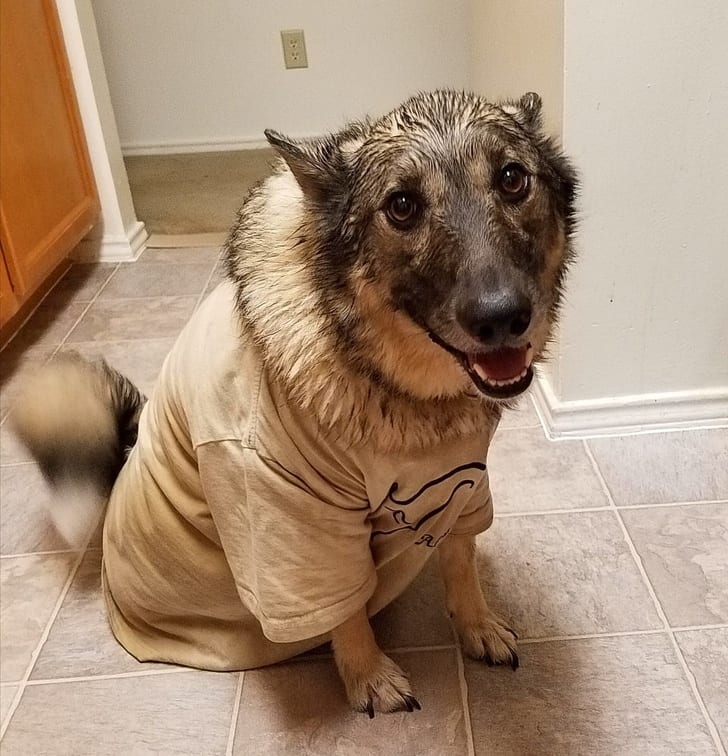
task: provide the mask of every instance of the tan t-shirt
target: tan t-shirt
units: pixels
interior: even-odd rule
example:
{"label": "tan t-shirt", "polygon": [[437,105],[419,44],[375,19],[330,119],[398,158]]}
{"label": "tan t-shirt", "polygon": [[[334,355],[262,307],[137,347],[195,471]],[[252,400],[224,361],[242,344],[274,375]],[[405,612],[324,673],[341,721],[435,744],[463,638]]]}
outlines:
{"label": "tan t-shirt", "polygon": [[287,402],[281,389],[268,379],[255,348],[241,338],[235,313],[233,285],[224,282],[208,297],[185,328],[165,363],[152,396],[142,414],[137,442],[112,491],[104,531],[104,591],[112,629],[120,643],[138,659],[163,661],[216,670],[246,669],[285,659],[324,642],[329,632],[365,603],[371,616],[396,598],[409,585],[447,533],[477,534],[491,525],[492,511],[485,460],[494,425],[475,436],[409,455],[379,453],[376,448],[343,449],[317,426],[315,419]]}

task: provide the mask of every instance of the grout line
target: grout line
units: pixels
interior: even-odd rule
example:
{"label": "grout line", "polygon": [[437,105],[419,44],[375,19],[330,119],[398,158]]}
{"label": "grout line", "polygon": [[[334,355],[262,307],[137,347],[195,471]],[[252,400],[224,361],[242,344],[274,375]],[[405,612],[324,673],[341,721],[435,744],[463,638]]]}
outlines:
{"label": "grout line", "polygon": [[98,299],[103,290],[105,289],[119,268],[122,263],[117,263],[111,271],[94,296],[86,305],[79,316],[67,332],[51,355],[50,359],[56,356],[56,355],[66,343],[71,334],[88,312],[92,306]]}
{"label": "grout line", "polygon": [[100,301],[104,303],[133,302],[145,302],[151,300],[178,299],[195,299],[198,295],[194,293],[184,293],[180,294],[169,294],[153,295],[139,296],[107,297]]}
{"label": "grout line", "polygon": [[[173,340],[175,336],[160,336],[156,337],[150,337],[128,338],[101,340],[90,340],[74,342],[71,342],[74,348],[86,346],[102,346],[106,344],[118,344],[127,343],[131,344]],[[191,295],[185,298],[193,298]]]}
{"label": "grout line", "polygon": [[603,439],[609,439],[660,434],[681,433],[700,431],[710,431],[726,429],[728,425],[723,418],[716,418],[714,424],[704,420],[694,421],[687,421],[686,425],[678,427],[671,427],[651,426],[638,429],[630,429],[626,427],[622,429],[611,429],[596,433],[585,430],[574,435],[562,435],[554,437],[549,437],[549,440],[559,443],[566,441],[597,441]]}
{"label": "grout line", "polygon": [[652,508],[685,506],[713,504],[724,504],[728,503],[728,499],[702,499],[704,500],[683,501],[659,503],[639,504],[617,506],[617,509],[622,510],[649,509]]}
{"label": "grout line", "polygon": [[166,667],[162,669],[149,669],[120,673],[54,678],[47,678],[31,680],[26,681],[26,687],[71,683],[91,682],[98,680],[111,680],[165,675],[188,673],[194,671],[192,668],[182,667]]}
{"label": "grout line", "polygon": [[475,756],[474,736],[473,735],[472,724],[469,707],[469,694],[465,672],[462,650],[459,645],[456,649],[456,653],[459,685],[466,737],[467,751],[468,756]]}
{"label": "grout line", "polygon": [[[528,638],[519,637],[518,645],[531,645],[558,642],[665,634],[671,632],[703,631],[728,628],[728,623],[718,623],[706,625],[682,626],[678,627],[580,634]],[[50,685],[66,683],[85,682],[96,680],[108,680],[193,672],[198,671],[188,667],[169,667],[148,669],[128,672],[58,678],[27,679],[26,686]],[[381,649],[388,654],[404,654],[421,652],[460,651],[460,647],[454,643],[446,645],[418,646]],[[305,662],[315,660],[332,658],[333,654],[304,655],[288,660]],[[0,687],[17,687],[23,681],[7,681],[0,683]]]}
{"label": "grout line", "polygon": [[567,508],[559,508],[536,511],[508,512],[494,513],[494,519],[517,517],[540,516],[569,514],[598,512],[611,511],[611,507],[606,506]]}
{"label": "grout line", "polygon": [[0,555],[0,559],[8,559],[32,557],[57,555],[62,554],[69,554],[78,553],[78,549],[60,549],[56,550],[50,550],[34,552],[19,553],[3,555]]}
{"label": "grout line", "polygon": [[[69,273],[75,263],[72,263],[67,272],[59,278],[56,281],[18,327],[8,342],[3,347],[3,351],[14,342],[23,331],[24,328],[31,319],[43,306],[46,302],[56,290]],[[88,303],[92,303],[102,288],[104,288],[117,269],[119,264],[117,263],[103,282],[100,287],[99,291]],[[58,350],[54,350],[53,354]]]}
{"label": "grout line", "polygon": [[202,290],[197,299],[194,309],[196,311],[204,299],[208,288],[212,280],[218,265],[220,257],[219,257],[213,265],[211,270],[202,288]]}
{"label": "grout line", "polygon": [[245,676],[245,672],[241,671],[239,674],[239,678],[236,689],[236,693],[231,717],[231,721],[228,736],[226,751],[226,756],[232,756],[237,727],[237,724]]}
{"label": "grout line", "polygon": [[614,638],[647,635],[662,634],[666,632],[665,628],[659,628],[655,629],[621,631],[555,636],[551,636],[539,638],[518,638],[518,645],[525,645],[538,644],[556,642]]}
{"label": "grout line", "polygon": [[[604,505],[593,507],[559,508],[542,510],[507,512],[494,512],[494,518],[524,517],[546,515],[557,515],[575,513],[583,513],[609,511],[613,511],[612,505]],[[674,502],[626,505],[620,506],[615,505],[618,510],[650,509],[689,506],[695,505],[728,504],[728,499],[717,499],[713,500],[680,501]]]}
{"label": "grout line", "polygon": [[673,632],[702,631],[705,630],[728,629],[728,623],[714,623],[716,624],[701,625],[683,626],[673,627],[671,628]]}
{"label": "grout line", "polygon": [[504,433],[509,433],[515,431],[525,431],[542,430],[541,425],[528,425],[524,426],[504,426],[506,427],[499,426],[496,432],[500,435]]}
{"label": "grout line", "polygon": [[39,640],[33,652],[23,677],[18,683],[18,690],[9,709],[5,720],[0,728],[0,741],[4,737],[5,733],[25,691],[31,673],[40,655],[42,649],[48,637],[72,583],[80,567],[88,545],[97,529],[101,515],[101,513],[90,529],[84,545],[78,554],[70,570],[67,578],[55,603],[52,611]]}
{"label": "grout line", "polygon": [[611,505],[626,542],[652,600],[656,611],[670,640],[673,650],[688,683],[717,751],[720,756],[727,756],[717,729],[701,695],[694,676],[687,664],[676,638],[674,629],[670,626],[669,621],[645,568],[640,556],[612,496],[595,458],[586,440],[582,443]]}
{"label": "grout line", "polygon": [[432,652],[450,650],[456,647],[454,644],[443,644],[441,645],[419,646],[391,647],[383,648],[381,649],[388,654],[402,654],[415,653],[419,651],[424,652]]}

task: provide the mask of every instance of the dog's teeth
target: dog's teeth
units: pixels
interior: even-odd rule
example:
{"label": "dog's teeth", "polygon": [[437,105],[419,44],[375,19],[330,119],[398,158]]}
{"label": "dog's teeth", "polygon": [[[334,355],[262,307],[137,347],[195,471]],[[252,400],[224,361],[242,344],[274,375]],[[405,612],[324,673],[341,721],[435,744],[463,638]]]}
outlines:
{"label": "dog's teeth", "polygon": [[530,366],[533,359],[533,348],[529,343],[529,345],[526,352],[526,370],[524,370],[524,376],[528,367]]}
{"label": "dog's teeth", "polygon": [[487,375],[483,368],[476,362],[473,363],[473,368],[477,375],[484,381],[488,382],[492,382]]}

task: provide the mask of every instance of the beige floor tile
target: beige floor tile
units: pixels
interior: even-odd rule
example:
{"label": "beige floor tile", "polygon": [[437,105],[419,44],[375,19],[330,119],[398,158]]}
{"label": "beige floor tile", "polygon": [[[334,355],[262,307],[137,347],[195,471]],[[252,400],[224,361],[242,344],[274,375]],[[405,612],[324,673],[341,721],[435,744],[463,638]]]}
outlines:
{"label": "beige floor tile", "polygon": [[14,686],[4,686],[0,687],[0,726],[4,723],[9,711],[15,696],[17,692],[18,686]]}
{"label": "beige floor tile", "polygon": [[21,331],[16,337],[0,354],[0,416],[5,417],[18,393],[22,389],[26,376],[30,375],[37,370],[50,358],[56,347],[52,346],[29,347]]}
{"label": "beige floor tile", "polygon": [[701,504],[628,510],[622,510],[621,514],[649,577],[671,625],[680,626],[728,622],[728,503],[720,504]]}
{"label": "beige floor tile", "polygon": [[222,281],[226,279],[226,276],[224,268],[222,264],[218,263],[216,266],[205,290],[205,294],[208,294],[216,288]]}
{"label": "beige floor tile", "polygon": [[49,305],[61,301],[71,300],[75,302],[89,302],[95,297],[118,265],[109,263],[75,263],[54,288],[44,303]]}
{"label": "beige floor tile", "polygon": [[80,756],[140,756],[144,754],[211,756],[225,753],[238,675],[196,672],[191,672],[28,686],[3,740],[3,754],[52,754]]}
{"label": "beige floor tile", "polygon": [[90,551],[85,557],[77,573],[31,674],[31,679],[47,679],[101,675],[109,675],[169,667],[169,665],[139,663],[118,644],[109,627],[101,589],[101,551]]}
{"label": "beige floor tile", "polygon": [[146,396],[150,396],[163,363],[175,342],[176,337],[167,337],[111,342],[83,342],[70,344],[61,351],[76,351],[88,359],[93,360],[101,358],[105,359],[109,365],[130,379]]}
{"label": "beige floor tile", "polygon": [[154,298],[166,296],[200,296],[214,267],[214,262],[172,264],[167,262],[149,263],[138,262],[120,266],[99,296],[100,301],[119,299]]}
{"label": "beige floor tile", "polygon": [[69,548],[55,531],[47,510],[51,497],[50,491],[37,465],[31,463],[0,468],[0,552],[4,555],[63,549]]}
{"label": "beige floor tile", "polygon": [[467,754],[462,706],[457,673],[456,651],[447,650],[435,652],[416,652],[392,657],[409,675],[416,695],[423,707],[420,712],[377,715],[371,722],[366,715],[350,710],[332,660],[307,660],[246,672],[233,752],[244,756],[299,754],[328,756],[334,754],[411,754],[441,756]]}
{"label": "beige floor tile", "polygon": [[569,508],[588,508],[608,505],[608,501],[581,442],[575,441],[552,442],[546,439],[540,429],[514,429],[497,432],[488,455],[488,466],[495,513],[522,512]]}
{"label": "beige floor tile", "polygon": [[139,301],[130,300],[96,301],[69,337],[68,342],[73,343],[91,341],[112,341],[176,337],[193,312],[197,297],[160,297],[146,300],[140,305]]}
{"label": "beige floor tile", "polygon": [[501,756],[531,756],[537,754],[587,754],[591,756],[684,756],[691,754],[706,756],[715,752],[710,736],[668,638],[660,634],[653,635],[532,644],[521,647],[521,667],[515,674],[506,669],[492,669],[476,662],[466,662],[466,677],[476,754],[497,754]]}
{"label": "beige floor tile", "polygon": [[530,396],[525,396],[520,399],[516,409],[512,410],[504,410],[499,425],[499,429],[522,428],[541,428],[540,421]]}
{"label": "beige floor tile", "polygon": [[208,246],[205,247],[150,248],[149,246],[140,257],[138,262],[147,263],[170,263],[175,265],[182,263],[208,263],[212,264],[216,263],[220,256],[221,252],[221,246]]}
{"label": "beige floor tile", "polygon": [[0,428],[0,464],[5,465],[31,461],[33,460],[30,454],[11,429],[9,423],[5,422]]}
{"label": "beige floor tile", "polygon": [[444,589],[438,570],[437,558],[435,554],[420,574],[410,586],[405,593],[376,616],[372,623],[378,643],[383,648],[400,648],[420,646],[449,645],[455,643],[445,606]]}
{"label": "beige floor tile", "polygon": [[83,302],[77,302],[69,298],[62,303],[51,301],[47,304],[43,303],[23,326],[21,332],[16,338],[20,338],[25,345],[34,347],[43,346],[56,346],[61,343],[74,326],[88,304]]}
{"label": "beige floor tile", "polygon": [[0,606],[0,654],[2,661],[0,668],[0,676],[3,682],[20,680],[25,672],[53,609],[75,559],[75,555],[66,554],[20,557],[0,560],[2,599]]}
{"label": "beige floor tile", "polygon": [[661,623],[613,512],[585,512],[569,514],[498,518],[490,531],[478,536],[478,554],[481,578],[487,600],[516,630],[523,639],[659,628]]}
{"label": "beige floor tile", "polygon": [[723,499],[728,499],[728,429],[715,429],[595,439],[588,441],[617,506],[621,505]]}
{"label": "beige floor tile", "polygon": [[714,629],[678,632],[676,638],[691,671],[695,678],[698,689],[710,716],[717,729],[724,744],[728,744],[728,673],[728,627]]}

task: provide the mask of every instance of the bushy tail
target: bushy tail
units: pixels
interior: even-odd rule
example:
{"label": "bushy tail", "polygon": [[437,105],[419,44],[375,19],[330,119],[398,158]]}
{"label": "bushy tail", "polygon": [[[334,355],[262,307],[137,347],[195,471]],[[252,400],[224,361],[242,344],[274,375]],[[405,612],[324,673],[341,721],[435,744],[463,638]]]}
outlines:
{"label": "bushy tail", "polygon": [[37,461],[54,494],[50,512],[57,529],[69,544],[78,545],[98,518],[111,488],[131,448],[136,441],[139,417],[146,398],[130,381],[102,361],[90,363],[73,352],[55,359],[32,378],[12,409],[11,424],[16,434]]}

